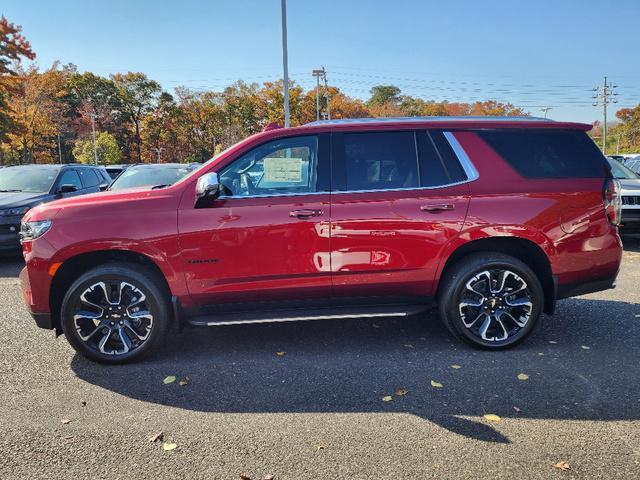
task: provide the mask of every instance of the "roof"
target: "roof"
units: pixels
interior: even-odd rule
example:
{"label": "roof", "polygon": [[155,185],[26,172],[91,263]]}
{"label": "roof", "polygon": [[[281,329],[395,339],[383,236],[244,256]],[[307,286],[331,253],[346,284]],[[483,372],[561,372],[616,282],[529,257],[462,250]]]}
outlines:
{"label": "roof", "polygon": [[562,128],[588,130],[593,127],[589,124],[566,122],[559,122],[549,119],[527,116],[437,116],[421,117],[410,117],[364,118],[356,118],[314,121],[301,127],[326,127],[347,128],[355,126],[370,127],[380,125],[396,126],[421,124],[439,128]]}

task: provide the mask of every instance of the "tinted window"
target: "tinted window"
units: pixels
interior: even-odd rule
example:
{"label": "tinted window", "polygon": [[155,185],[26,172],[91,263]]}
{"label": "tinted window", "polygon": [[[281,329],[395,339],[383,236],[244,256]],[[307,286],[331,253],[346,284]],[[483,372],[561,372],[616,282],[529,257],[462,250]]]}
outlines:
{"label": "tinted window", "polygon": [[60,181],[58,183],[58,188],[63,185],[71,185],[75,186],[78,191],[83,188],[79,177],[77,173],[74,169],[66,169],[61,175]]}
{"label": "tinted window", "polygon": [[418,146],[421,165],[421,172],[422,186],[431,187],[450,184],[462,181],[467,179],[455,155],[443,133],[439,131],[428,131],[426,132],[418,132]]}
{"label": "tinted window", "polygon": [[96,174],[93,169],[87,168],[83,168],[78,171],[80,175],[83,184],[85,188],[89,188],[98,186],[100,184],[100,180]]}
{"label": "tinted window", "polygon": [[605,159],[597,147],[584,131],[554,131],[498,130],[496,131],[481,131],[477,134],[484,140],[521,175],[530,178],[568,178],[572,177],[593,178],[599,178],[608,175]]}
{"label": "tinted window", "polygon": [[40,193],[49,192],[59,171],[59,168],[43,166],[44,167],[26,167],[15,166],[0,169],[0,192],[7,192],[14,191],[36,193]]}
{"label": "tinted window", "polygon": [[154,164],[150,165],[146,165],[130,167],[117,177],[117,179],[110,185],[109,190],[118,190],[131,188],[152,187],[158,187],[171,185],[184,177],[194,169],[189,165],[163,164]]}
{"label": "tinted window", "polygon": [[416,140],[414,132],[374,132],[364,133],[344,134],[344,153],[347,190],[374,190],[385,189],[414,188],[419,186]]}
{"label": "tinted window", "polygon": [[243,196],[308,193],[316,191],[316,180],[318,141],[316,136],[307,136],[281,139],[263,144],[240,157],[220,172],[220,181],[224,188],[225,195],[238,196]]}

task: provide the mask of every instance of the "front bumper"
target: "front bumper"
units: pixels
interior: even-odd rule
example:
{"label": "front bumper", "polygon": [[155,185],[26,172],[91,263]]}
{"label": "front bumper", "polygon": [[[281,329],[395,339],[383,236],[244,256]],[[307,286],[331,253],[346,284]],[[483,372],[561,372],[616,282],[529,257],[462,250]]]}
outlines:
{"label": "front bumper", "polygon": [[21,249],[19,234],[20,230],[20,217],[5,217],[0,219],[0,252],[19,252]]}
{"label": "front bumper", "polygon": [[640,208],[625,208],[623,207],[622,211],[621,222],[619,230],[621,236],[640,236]]}
{"label": "front bumper", "polygon": [[46,329],[53,329],[54,327],[52,316],[50,312],[42,312],[34,311],[34,307],[37,307],[37,302],[34,301],[34,297],[27,267],[24,267],[20,273],[19,276],[24,303],[28,311],[35,321],[38,327]]}

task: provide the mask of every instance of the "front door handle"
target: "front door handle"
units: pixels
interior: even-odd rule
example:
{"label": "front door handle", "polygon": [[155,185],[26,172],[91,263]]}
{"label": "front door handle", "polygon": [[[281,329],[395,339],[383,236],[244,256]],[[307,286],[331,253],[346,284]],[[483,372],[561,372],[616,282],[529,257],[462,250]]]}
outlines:
{"label": "front door handle", "polygon": [[427,205],[422,205],[420,208],[421,211],[427,212],[450,211],[455,209],[455,205],[453,204],[429,204]]}
{"label": "front door handle", "polygon": [[301,209],[299,210],[294,210],[289,213],[289,216],[293,218],[307,218],[320,216],[324,215],[322,210],[308,209]]}

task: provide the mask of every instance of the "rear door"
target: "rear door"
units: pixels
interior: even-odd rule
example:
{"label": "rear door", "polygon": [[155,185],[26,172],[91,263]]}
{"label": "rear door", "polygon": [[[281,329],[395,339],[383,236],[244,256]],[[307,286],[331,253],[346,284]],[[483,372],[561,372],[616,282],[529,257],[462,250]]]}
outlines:
{"label": "rear door", "polygon": [[332,173],[331,262],[333,293],[338,300],[348,297],[385,297],[389,301],[425,299],[433,294],[433,284],[441,250],[447,242],[461,230],[469,201],[468,178],[442,131],[414,131],[387,131],[356,133],[334,133],[332,140]]}
{"label": "rear door", "polygon": [[329,134],[281,138],[257,146],[217,171],[224,193],[207,208],[194,208],[194,196],[185,194],[180,205],[178,222],[181,248],[186,279],[193,306],[227,303],[235,303],[244,308],[255,301],[287,301],[291,303],[317,301],[325,306],[331,294],[329,234],[330,203],[329,184]]}
{"label": "rear door", "polygon": [[94,193],[100,191],[100,184],[104,181],[99,174],[98,170],[88,167],[77,169],[80,176],[83,187],[83,193]]}

